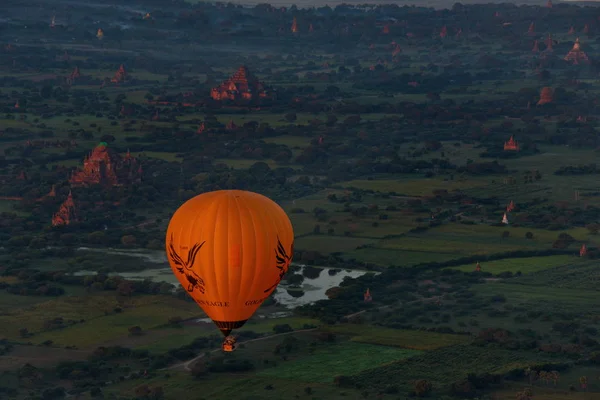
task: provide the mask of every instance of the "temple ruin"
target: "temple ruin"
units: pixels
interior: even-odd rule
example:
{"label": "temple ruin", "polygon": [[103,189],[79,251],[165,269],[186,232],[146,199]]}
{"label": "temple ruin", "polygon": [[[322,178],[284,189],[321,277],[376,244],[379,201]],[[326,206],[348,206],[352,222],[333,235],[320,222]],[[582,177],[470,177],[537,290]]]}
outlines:
{"label": "temple ruin", "polygon": [[250,100],[258,98],[268,98],[273,97],[273,93],[268,92],[262,82],[261,82],[251,74],[246,66],[241,66],[231,78],[226,80],[218,86],[211,89],[211,98],[218,101],[225,100]]}
{"label": "temple ruin", "polygon": [[108,147],[108,143],[102,142],[84,159],[83,169],[74,172],[69,180],[72,186],[85,186],[97,184],[105,186],[119,186],[141,182],[142,168],[136,158],[132,157],[128,150],[126,157],[122,157],[113,149]]}

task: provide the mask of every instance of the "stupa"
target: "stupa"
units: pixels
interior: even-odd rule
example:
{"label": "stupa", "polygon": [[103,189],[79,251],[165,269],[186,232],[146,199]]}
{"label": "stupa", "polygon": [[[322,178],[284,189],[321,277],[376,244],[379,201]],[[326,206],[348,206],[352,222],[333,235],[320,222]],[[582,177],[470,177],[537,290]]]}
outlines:
{"label": "stupa", "polygon": [[52,226],[61,226],[68,225],[74,222],[78,221],[76,209],[73,199],[71,191],[70,191],[67,198],[61,205],[58,211],[53,215],[52,220]]}
{"label": "stupa", "polygon": [[442,38],[442,39],[447,37],[447,27],[445,26],[444,25],[441,29],[441,30],[439,34],[440,38]]}
{"label": "stupa", "polygon": [[507,216],[507,215],[505,212],[502,219],[502,224],[508,225],[509,223]]}
{"label": "stupa", "polygon": [[96,35],[96,36],[99,40],[103,39],[104,35],[104,33],[102,29],[100,28],[98,28]]}
{"label": "stupa", "polygon": [[123,64],[121,64],[115,74],[111,80],[112,83],[121,83],[128,79],[128,75],[125,68]]}
{"label": "stupa", "polygon": [[510,212],[514,211],[516,207],[514,202],[511,200],[509,204],[506,209],[506,212]]}
{"label": "stupa", "polygon": [[480,262],[477,262],[476,264],[475,271],[477,272],[481,272],[481,267]]}
{"label": "stupa", "polygon": [[293,17],[293,21],[291,27],[291,32],[293,33],[297,33],[298,31],[297,21],[296,17]]}
{"label": "stupa", "polygon": [[267,91],[262,83],[255,77],[251,74],[246,66],[241,66],[231,78],[225,81],[218,86],[211,89],[211,98],[218,101],[225,100],[239,100],[237,99],[249,100],[257,98],[266,98],[274,96]]}
{"label": "stupa", "polygon": [[532,50],[532,52],[537,53],[540,51],[539,48],[539,41],[537,40],[535,40],[534,43]]}
{"label": "stupa", "polygon": [[553,8],[553,5],[552,0],[548,0],[546,4],[546,7],[549,8]]}
{"label": "stupa", "polygon": [[370,293],[370,291],[368,288],[364,294],[364,301],[366,302],[370,302],[372,301],[372,297]]}
{"label": "stupa", "polygon": [[528,29],[528,35],[533,36],[531,35],[535,35],[535,23],[533,22],[532,21]]}
{"label": "stupa", "polygon": [[573,26],[571,26],[567,34],[569,35],[573,35],[575,34],[575,30]]}
{"label": "stupa", "polygon": [[101,142],[84,161],[83,169],[74,172],[69,180],[72,186],[85,186],[97,184],[105,186],[121,186],[126,184],[137,183],[141,181],[142,171],[141,165],[128,151],[125,157],[121,157],[114,149],[108,147],[107,142]]}
{"label": "stupa", "polygon": [[573,46],[573,47],[565,57],[563,60],[572,62],[574,64],[578,64],[584,62],[589,62],[588,56],[587,55],[580,47],[580,43],[579,38],[576,38],[576,40]]}
{"label": "stupa", "polygon": [[511,135],[508,141],[504,143],[504,147],[503,147],[505,151],[518,151],[520,150],[518,142],[513,138],[515,137]]}
{"label": "stupa", "polygon": [[580,257],[583,257],[587,255],[587,248],[585,244],[583,244],[580,249],[579,253]]}
{"label": "stupa", "polygon": [[538,105],[542,105],[550,103],[553,101],[553,92],[551,88],[549,87],[543,87],[540,93],[540,99],[537,104]]}

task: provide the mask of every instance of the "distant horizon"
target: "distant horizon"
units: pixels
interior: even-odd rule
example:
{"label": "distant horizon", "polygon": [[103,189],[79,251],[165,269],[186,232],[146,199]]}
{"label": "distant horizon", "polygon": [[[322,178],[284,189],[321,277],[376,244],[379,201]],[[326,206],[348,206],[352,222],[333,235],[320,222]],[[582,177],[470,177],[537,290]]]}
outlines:
{"label": "distant horizon", "polygon": [[[391,5],[396,4],[402,6],[431,7],[441,9],[450,9],[454,4],[459,3],[466,5],[479,4],[500,4],[535,5],[545,6],[547,0],[530,0],[514,1],[492,0],[467,0],[463,1],[451,0],[425,0],[420,2],[412,0],[330,0],[323,1],[321,0],[275,0],[271,1],[249,0],[233,0],[232,3],[239,4],[246,6],[255,6],[259,4],[268,4],[279,7],[290,7],[295,5],[298,9],[307,8],[318,8],[326,6],[334,7],[342,4],[353,5]],[[600,3],[600,0],[553,0],[553,3],[574,3],[583,5],[590,3]]]}

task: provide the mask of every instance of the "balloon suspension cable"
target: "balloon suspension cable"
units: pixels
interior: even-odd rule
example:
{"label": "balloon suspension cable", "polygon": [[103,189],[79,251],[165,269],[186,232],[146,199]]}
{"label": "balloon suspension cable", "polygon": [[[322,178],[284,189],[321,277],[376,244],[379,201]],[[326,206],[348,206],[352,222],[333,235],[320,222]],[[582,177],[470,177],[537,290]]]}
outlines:
{"label": "balloon suspension cable", "polygon": [[232,330],[233,329],[220,329],[220,330],[226,339],[229,336]]}

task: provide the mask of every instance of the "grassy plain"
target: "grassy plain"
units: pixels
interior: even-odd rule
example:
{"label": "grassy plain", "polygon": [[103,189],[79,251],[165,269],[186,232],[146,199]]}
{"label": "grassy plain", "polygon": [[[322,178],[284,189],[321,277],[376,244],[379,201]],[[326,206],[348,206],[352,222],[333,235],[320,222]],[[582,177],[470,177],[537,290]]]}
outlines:
{"label": "grassy plain", "polygon": [[378,191],[383,193],[394,192],[398,195],[409,196],[431,196],[434,190],[445,190],[449,191],[457,190],[461,190],[484,186],[488,184],[489,179],[485,178],[480,179],[468,178],[470,179],[445,180],[437,178],[426,178],[420,177],[416,179],[414,175],[401,179],[354,180],[340,183],[339,185],[346,188],[353,188]]}
{"label": "grassy plain", "polygon": [[350,375],[391,362],[417,355],[421,351],[404,349],[361,343],[343,342],[317,349],[312,355],[274,368],[266,369],[260,372],[259,376],[269,376],[300,381],[325,383],[332,382],[334,377],[338,375]]}
{"label": "grassy plain", "polygon": [[354,342],[374,344],[384,346],[390,346],[422,351],[429,351],[444,347],[456,345],[470,341],[470,337],[464,335],[444,334],[426,331],[404,330],[387,328],[370,325],[342,324],[344,325],[328,326],[321,328],[341,335],[346,335],[350,336],[350,340]]}
{"label": "grassy plain", "polygon": [[534,353],[522,352],[515,352],[501,349],[483,348],[467,345],[456,345],[427,352],[405,360],[388,364],[382,367],[367,370],[354,376],[357,382],[360,382],[371,388],[384,389],[393,382],[409,388],[417,379],[427,379],[432,383],[434,390],[447,390],[449,385],[466,377],[469,373],[484,374],[482,373],[500,374],[519,368],[525,368],[529,365],[545,362],[551,363],[553,358]]}
{"label": "grassy plain", "polygon": [[[582,261],[574,256],[566,255],[555,255],[555,256],[520,258],[510,258],[497,260],[487,261],[481,264],[482,271],[497,274],[504,272],[510,272],[514,273],[519,272],[526,274],[534,273],[540,271],[544,271],[548,269],[565,265],[574,265]],[[459,270],[465,272],[472,272],[476,266],[472,264],[448,268]]]}
{"label": "grassy plain", "polygon": [[[185,325],[180,328],[162,328],[154,329],[153,332],[148,332],[148,334],[156,333],[153,338],[136,347],[149,350],[156,353],[160,353],[189,344],[198,337],[203,336],[213,335],[218,333],[211,322],[207,324],[201,324]],[[254,319],[249,321],[240,331],[248,330],[258,333],[273,333],[273,327],[276,325],[288,324],[295,330],[303,329],[305,325],[319,325],[320,321],[308,318],[289,317],[284,318],[262,319]]]}
{"label": "grassy plain", "polygon": [[520,284],[518,284],[518,278],[514,283],[502,282],[490,282],[472,287],[472,290],[480,295],[489,296],[501,294],[512,304],[526,307],[529,305],[535,305],[536,309],[543,309],[554,312],[565,311],[576,311],[597,312],[600,308],[600,300],[597,290],[589,290],[581,289],[548,287]]}
{"label": "grassy plain", "polygon": [[[290,398],[307,398],[305,388],[310,387],[313,394],[310,398],[323,399],[358,400],[363,398],[359,391],[348,389],[341,390],[330,383],[318,383],[314,382],[309,384],[295,379],[283,379],[276,376],[260,376],[243,374],[216,376],[212,375],[206,378],[194,379],[187,373],[170,373],[168,379],[163,376],[141,380],[128,381],[108,387],[104,391],[109,394],[126,397],[132,397],[137,386],[144,384],[151,386],[162,386],[167,400],[187,399],[192,392],[198,394],[197,400],[240,398],[240,388],[243,388],[243,400],[278,400]],[[271,384],[272,390],[264,389]]]}

